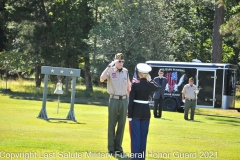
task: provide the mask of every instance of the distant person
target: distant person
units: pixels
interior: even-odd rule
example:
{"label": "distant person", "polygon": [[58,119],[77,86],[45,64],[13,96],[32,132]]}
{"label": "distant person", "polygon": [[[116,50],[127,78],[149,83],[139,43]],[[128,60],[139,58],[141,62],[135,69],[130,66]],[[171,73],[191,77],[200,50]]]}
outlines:
{"label": "distant person", "polygon": [[154,103],[154,111],[153,111],[155,119],[156,118],[160,118],[162,117],[162,113],[164,98],[165,98],[164,94],[166,85],[168,82],[166,77],[164,77],[164,73],[162,69],[159,69],[158,74],[159,76],[154,78],[154,81],[161,87],[156,91],[155,91],[153,95]]}
{"label": "distant person", "polygon": [[115,55],[114,61],[112,61],[102,73],[100,77],[100,82],[104,82],[105,79],[107,79],[107,91],[110,95],[108,109],[108,150],[109,154],[118,154],[123,155],[122,141],[123,139],[124,132],[127,112],[128,98],[131,83],[130,83],[128,71],[127,69],[123,67],[124,62],[123,53],[119,53]]}
{"label": "distant person", "polygon": [[128,118],[130,127],[131,147],[131,151],[132,155],[136,155],[131,159],[138,159],[138,157],[143,157],[144,160],[145,158],[147,138],[150,120],[150,110],[148,98],[151,93],[159,89],[159,87],[156,82],[152,81],[150,82],[146,79],[149,78],[148,74],[151,70],[152,68],[148,65],[143,63],[139,63],[137,66],[138,75],[141,79],[137,82],[132,84],[132,85],[129,98],[128,111]]}
{"label": "distant person", "polygon": [[191,78],[189,78],[189,84],[187,84],[183,87],[182,94],[182,101],[185,102],[184,105],[184,118],[185,120],[189,120],[188,117],[189,109],[191,109],[190,120],[194,120],[194,116],[196,105],[196,97],[199,91],[196,85],[194,85],[194,80],[191,76]]}

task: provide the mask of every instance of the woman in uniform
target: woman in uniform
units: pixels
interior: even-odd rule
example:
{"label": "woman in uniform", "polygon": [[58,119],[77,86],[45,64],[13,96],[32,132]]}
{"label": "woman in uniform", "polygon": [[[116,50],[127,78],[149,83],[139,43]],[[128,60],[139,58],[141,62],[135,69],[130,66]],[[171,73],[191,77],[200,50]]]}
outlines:
{"label": "woman in uniform", "polygon": [[150,120],[150,110],[148,98],[151,93],[158,90],[160,88],[154,80],[150,81],[150,82],[146,79],[150,76],[149,75],[148,73],[153,69],[148,65],[143,63],[139,63],[136,68],[138,72],[138,77],[139,75],[140,79],[137,83],[133,83],[131,89],[129,98],[128,113],[128,117],[130,129],[131,145],[131,158],[135,160],[141,159],[145,159],[146,146],[148,131]]}

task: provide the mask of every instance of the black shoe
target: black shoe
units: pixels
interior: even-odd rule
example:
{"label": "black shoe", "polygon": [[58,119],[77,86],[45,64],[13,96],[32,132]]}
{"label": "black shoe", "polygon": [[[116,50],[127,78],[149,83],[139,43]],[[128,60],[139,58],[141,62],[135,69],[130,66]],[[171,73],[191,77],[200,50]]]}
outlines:
{"label": "black shoe", "polygon": [[109,151],[108,154],[112,156],[113,154],[114,156],[114,151]]}
{"label": "black shoe", "polygon": [[125,155],[123,151],[115,151],[115,155],[117,155],[121,157],[123,157]]}
{"label": "black shoe", "polygon": [[192,121],[194,121],[194,119],[189,119]]}
{"label": "black shoe", "polygon": [[184,118],[186,120],[190,120],[188,118]]}

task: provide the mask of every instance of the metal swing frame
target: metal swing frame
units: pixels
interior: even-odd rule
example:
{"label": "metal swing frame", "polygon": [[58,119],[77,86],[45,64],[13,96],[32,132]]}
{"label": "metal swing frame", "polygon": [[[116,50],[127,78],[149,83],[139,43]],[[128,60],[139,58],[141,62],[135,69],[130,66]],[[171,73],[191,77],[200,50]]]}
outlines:
{"label": "metal swing frame", "polygon": [[80,69],[66,68],[57,67],[47,66],[42,66],[41,69],[41,73],[44,74],[45,74],[44,79],[44,87],[43,96],[42,107],[40,112],[37,118],[40,118],[46,120],[54,119],[56,120],[61,118],[48,118],[46,108],[46,103],[48,88],[47,89],[48,83],[48,76],[50,75],[54,75],[69,76],[73,77],[72,82],[71,100],[71,102],[69,112],[66,118],[67,119],[60,119],[63,120],[71,120],[75,122],[76,122],[74,111],[75,92],[76,81],[76,77],[80,77],[81,70]]}

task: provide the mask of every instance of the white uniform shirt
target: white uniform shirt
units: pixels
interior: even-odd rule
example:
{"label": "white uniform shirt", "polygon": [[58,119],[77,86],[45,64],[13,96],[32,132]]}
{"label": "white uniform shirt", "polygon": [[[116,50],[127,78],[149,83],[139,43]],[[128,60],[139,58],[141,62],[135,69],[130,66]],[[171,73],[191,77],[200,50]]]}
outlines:
{"label": "white uniform shirt", "polygon": [[196,99],[196,96],[195,91],[197,88],[197,86],[193,84],[191,87],[189,84],[186,84],[183,88],[182,93],[186,94],[185,95],[185,98],[188,99]]}

